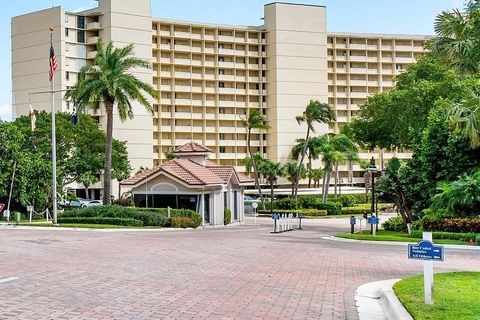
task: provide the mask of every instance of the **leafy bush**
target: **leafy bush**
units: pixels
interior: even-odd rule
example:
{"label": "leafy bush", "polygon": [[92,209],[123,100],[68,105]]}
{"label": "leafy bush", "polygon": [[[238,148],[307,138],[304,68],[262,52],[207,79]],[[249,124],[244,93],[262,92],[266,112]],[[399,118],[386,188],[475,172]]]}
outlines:
{"label": "leafy bush", "polygon": [[338,202],[342,203],[342,206],[346,207],[350,207],[358,204],[362,204],[369,203],[371,200],[370,193],[368,196],[368,200],[363,192],[359,194],[346,194],[338,195],[336,199],[335,199],[333,195],[329,195],[328,199],[329,201]]}
{"label": "leafy bush", "polygon": [[193,219],[189,217],[183,217],[177,216],[179,217],[172,217],[168,220],[170,220],[170,227],[175,228],[194,228],[198,227]]}
{"label": "leafy bush", "polygon": [[101,216],[95,217],[73,216],[67,217],[58,217],[58,223],[66,223],[89,224],[106,224],[111,225],[132,226],[144,226],[143,222],[140,220],[129,218],[102,217]]}
{"label": "leafy bush", "polygon": [[273,202],[274,209],[284,209],[289,210],[302,208],[304,206],[302,206],[300,201],[296,201],[295,199],[287,197]]}
{"label": "leafy bush", "polygon": [[115,204],[110,206],[99,206],[84,208],[77,209],[66,211],[60,215],[58,215],[62,218],[81,217],[98,217],[117,218],[134,219],[142,221],[144,226],[168,226],[169,222],[167,218],[162,214],[155,212],[139,210],[136,208],[116,206]]}
{"label": "leafy bush", "polygon": [[475,242],[477,246],[480,246],[480,235],[476,235]]}
{"label": "leafy bush", "polygon": [[317,202],[315,206],[315,209],[322,210],[326,210],[328,215],[337,215],[342,213],[342,207],[340,203],[336,202],[324,202],[326,203],[321,202]]}
{"label": "leafy bush", "polygon": [[371,208],[366,206],[355,206],[351,207],[343,207],[341,210],[343,214],[370,214],[371,210]]}
{"label": "leafy bush", "polygon": [[322,201],[321,198],[321,196],[317,195],[303,195],[298,197],[298,201],[300,206],[300,208],[315,208],[317,203]]}
{"label": "leafy bush", "polygon": [[[468,242],[472,242],[479,236],[474,233],[464,233],[444,232],[432,232],[432,238],[435,239],[447,239],[458,240]],[[423,236],[423,231],[419,230],[412,230],[410,237],[417,238],[421,239]]]}
{"label": "leafy bush", "polygon": [[231,223],[231,210],[229,208],[225,207],[224,210],[224,225],[227,225]]}
{"label": "leafy bush", "polygon": [[407,224],[404,222],[402,217],[398,216],[396,217],[391,218],[383,223],[382,226],[384,230],[391,231],[403,232],[407,232]]}
{"label": "leafy bush", "polygon": [[[202,221],[202,218],[200,214],[195,211],[188,209],[170,209],[170,216],[173,217],[188,217],[192,219],[196,225],[195,228],[201,225]],[[146,211],[159,213],[167,217],[168,215],[168,209],[166,208],[135,208],[136,210],[141,211]]]}
{"label": "leafy bush", "polygon": [[[274,210],[274,213],[285,214],[292,213],[296,214],[297,213],[302,214],[305,216],[324,216],[328,215],[326,210],[308,209],[301,209],[293,210],[281,209],[279,210]],[[258,210],[259,215],[260,214],[270,214],[270,211],[266,210]]]}
{"label": "leafy bush", "polygon": [[423,226],[424,230],[433,231],[456,232],[460,232],[467,233],[471,232],[476,233],[480,233],[480,218],[462,218],[444,219],[440,219],[432,220],[423,218]]}

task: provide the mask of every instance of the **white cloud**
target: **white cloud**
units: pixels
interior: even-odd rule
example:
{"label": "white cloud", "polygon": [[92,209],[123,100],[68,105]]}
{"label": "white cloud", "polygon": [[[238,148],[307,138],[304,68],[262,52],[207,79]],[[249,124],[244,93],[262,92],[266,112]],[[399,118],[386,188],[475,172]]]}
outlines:
{"label": "white cloud", "polygon": [[3,121],[11,121],[12,119],[12,107],[8,104],[4,104],[0,106],[0,119]]}

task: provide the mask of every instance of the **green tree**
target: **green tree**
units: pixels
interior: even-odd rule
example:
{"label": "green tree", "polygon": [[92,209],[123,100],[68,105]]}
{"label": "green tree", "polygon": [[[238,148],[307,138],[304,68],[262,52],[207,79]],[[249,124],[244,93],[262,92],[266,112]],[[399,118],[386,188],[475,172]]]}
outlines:
{"label": "green tree", "polygon": [[302,115],[296,117],[297,122],[300,126],[300,124],[306,123],[307,129],[306,136],[304,140],[305,141],[298,166],[299,169],[295,180],[295,184],[293,197],[297,200],[298,188],[299,184],[302,174],[303,163],[306,153],[309,142],[311,132],[316,133],[315,124],[321,123],[325,124],[335,120],[336,118],[335,113],[328,104],[321,103],[317,100],[311,100]]}
{"label": "green tree", "polygon": [[77,181],[82,184],[83,184],[85,188],[86,198],[89,199],[89,186],[99,181],[99,176],[91,172],[85,172],[78,177]]}
{"label": "green tree", "polygon": [[266,123],[266,117],[257,109],[250,109],[249,113],[247,118],[242,119],[242,124],[247,130],[247,148],[249,156],[250,157],[253,170],[254,173],[255,185],[259,193],[263,209],[265,209],[265,205],[262,193],[260,184],[259,177],[258,165],[251,146],[251,135],[253,129],[263,130],[267,130],[270,128]]}
{"label": "green tree", "polygon": [[[319,141],[318,137],[313,137],[308,140],[308,142],[306,147],[307,153],[308,162],[307,166],[307,170],[311,170],[313,169],[312,165],[312,161],[318,159],[320,154],[319,153]],[[293,159],[298,161],[305,147],[305,139],[301,138],[296,140],[297,144],[292,148],[291,154]],[[309,178],[308,183],[308,188],[310,188],[312,179],[310,175],[307,174],[308,178]]]}
{"label": "green tree", "polygon": [[280,163],[275,163],[269,160],[264,160],[259,166],[259,170],[261,173],[265,178],[269,184],[270,186],[270,198],[272,203],[271,203],[270,208],[272,215],[273,213],[273,209],[274,189],[274,185],[279,177],[283,176],[285,171],[284,166]]}
{"label": "green tree", "polygon": [[100,39],[96,45],[97,52],[93,65],[87,65],[81,68],[77,82],[65,96],[68,99],[76,100],[79,110],[84,109],[89,105],[93,104],[95,108],[99,108],[102,102],[106,111],[106,136],[103,187],[103,204],[111,204],[112,158],[113,124],[113,112],[115,104],[121,121],[133,118],[133,112],[132,101],[137,101],[149,111],[154,111],[145,94],[157,99],[158,94],[152,86],[138,79],[130,73],[133,68],[150,68],[149,64],[145,61],[137,58],[133,55],[133,43],[122,48],[114,48],[110,41],[105,48]]}
{"label": "green tree", "polygon": [[313,180],[313,184],[314,188],[318,188],[320,185],[320,180],[322,179],[323,175],[323,170],[319,168],[315,168],[317,169],[312,169],[307,171],[307,174],[309,178]]}
{"label": "green tree", "polygon": [[[36,112],[37,119],[35,132],[31,131],[30,120],[29,116],[22,116],[11,122],[0,123],[0,186],[0,199],[8,197],[8,187],[12,173],[13,163],[17,160],[17,167],[12,200],[16,206],[33,205],[37,208],[42,210],[51,205],[52,179],[51,146],[51,114],[44,112]],[[105,134],[90,116],[79,114],[80,123],[76,125],[71,124],[71,115],[67,113],[56,113],[57,156],[57,175],[59,190],[63,190],[65,185],[81,180],[86,175],[100,175],[103,165],[105,153]],[[113,139],[113,156],[112,160],[113,176],[118,177],[128,177],[131,169],[129,164],[127,151],[124,143]]]}
{"label": "green tree", "polygon": [[301,175],[300,174],[300,179],[306,178],[306,174],[302,163],[302,167],[301,170],[297,170],[299,167],[297,162],[295,161],[288,161],[285,165],[285,174],[287,178],[287,180],[291,182],[291,196],[294,197],[295,188],[297,184],[298,179],[299,179],[298,175],[299,171],[300,171]]}

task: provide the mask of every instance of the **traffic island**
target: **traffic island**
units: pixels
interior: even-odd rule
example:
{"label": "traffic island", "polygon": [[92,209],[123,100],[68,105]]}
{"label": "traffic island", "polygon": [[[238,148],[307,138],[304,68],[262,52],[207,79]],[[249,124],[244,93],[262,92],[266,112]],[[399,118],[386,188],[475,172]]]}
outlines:
{"label": "traffic island", "polygon": [[480,281],[480,272],[454,272],[450,273],[440,273],[434,275],[435,290],[435,302],[431,305],[424,304],[423,276],[417,276],[401,280],[394,284],[393,289],[398,298],[414,319],[419,320],[426,319],[431,320],[452,319],[473,320],[479,319],[480,311]]}
{"label": "traffic island", "polygon": [[[347,239],[361,240],[368,241],[385,241],[408,242],[417,242],[421,239],[409,236],[408,233],[398,232],[394,231],[378,230],[375,236],[369,231],[365,231],[361,233],[353,233],[355,234],[348,233],[340,234],[336,234],[335,237]],[[434,239],[435,243],[444,244],[449,244],[462,245],[466,243],[460,240],[448,239]]]}

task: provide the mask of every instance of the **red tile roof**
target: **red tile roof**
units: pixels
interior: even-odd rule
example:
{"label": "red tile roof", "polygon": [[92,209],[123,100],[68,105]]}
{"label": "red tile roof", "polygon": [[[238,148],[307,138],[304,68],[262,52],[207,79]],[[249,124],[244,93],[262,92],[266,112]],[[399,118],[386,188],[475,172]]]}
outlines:
{"label": "red tile roof", "polygon": [[191,142],[185,144],[174,149],[172,153],[193,153],[197,152],[204,153],[208,152],[209,153],[213,153],[211,152],[213,151],[206,147],[195,142],[191,141]]}

